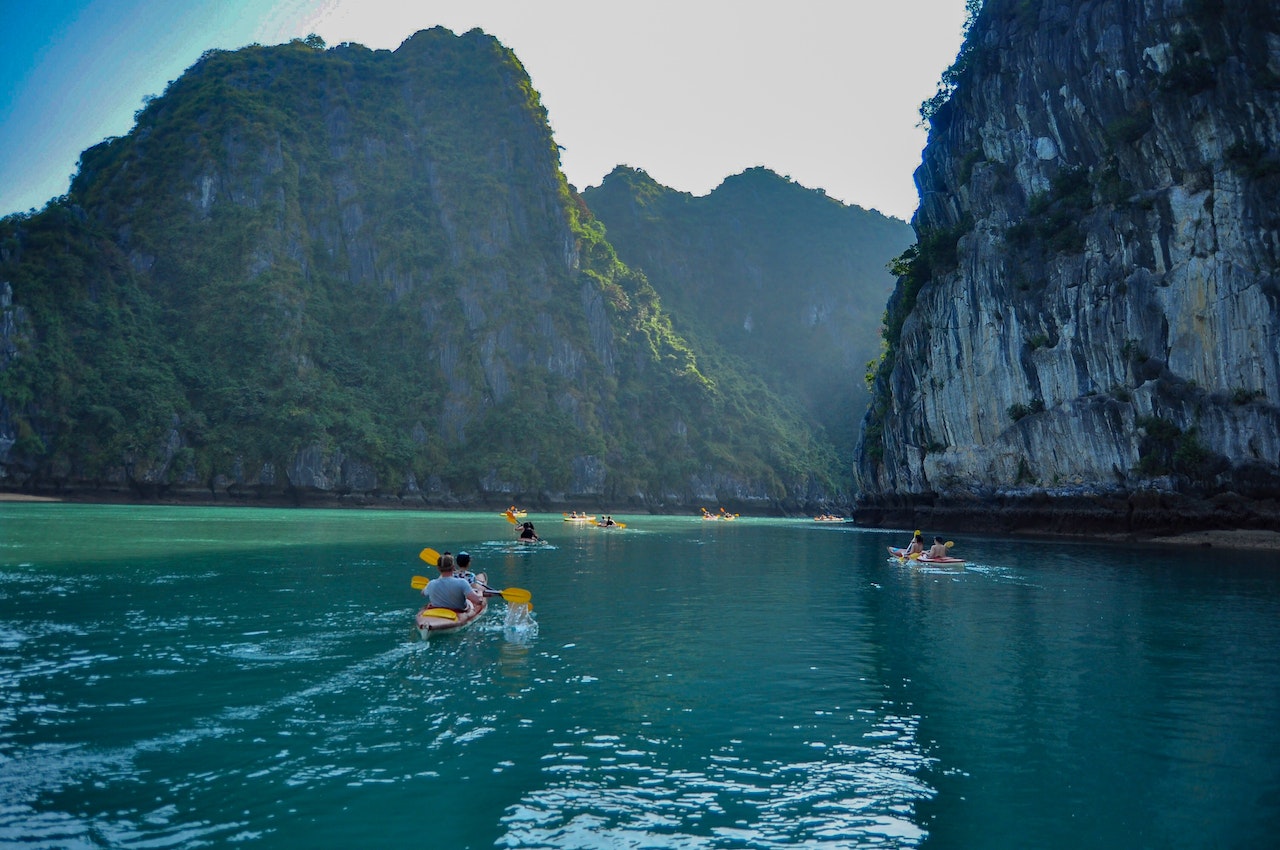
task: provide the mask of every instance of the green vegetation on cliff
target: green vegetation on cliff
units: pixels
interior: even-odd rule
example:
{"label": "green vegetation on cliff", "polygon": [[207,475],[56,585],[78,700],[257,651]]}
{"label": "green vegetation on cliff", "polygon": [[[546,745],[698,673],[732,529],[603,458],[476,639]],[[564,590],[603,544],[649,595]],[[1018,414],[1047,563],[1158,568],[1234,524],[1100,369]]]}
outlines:
{"label": "green vegetation on cliff", "polygon": [[842,490],[852,492],[851,463],[859,419],[870,398],[862,384],[863,365],[880,352],[880,318],[893,281],[885,264],[914,240],[908,224],[858,207],[850,207],[760,167],[729,178],[705,198],[662,187],[641,170],[618,167],[596,188],[584,190],[584,199],[605,224],[608,238],[628,264],[643,270],[674,317],[680,334],[698,343],[712,374],[746,374],[816,427],[816,440],[837,460]]}
{"label": "green vegetation on cliff", "polygon": [[416,34],[393,53],[349,45],[326,50],[317,40],[209,53],[140,111],[134,131],[85,151],[69,194],[38,213],[0,220],[0,291],[9,290],[0,342],[0,487],[130,486],[143,493],[185,490],[208,492],[426,494],[441,501],[522,498],[603,498],[617,504],[696,504],[710,496],[792,507],[836,492],[834,460],[801,412],[782,404],[761,383],[695,346],[643,275],[618,258],[599,224],[565,182],[540,100],[515,55],[489,36],[436,29]]}

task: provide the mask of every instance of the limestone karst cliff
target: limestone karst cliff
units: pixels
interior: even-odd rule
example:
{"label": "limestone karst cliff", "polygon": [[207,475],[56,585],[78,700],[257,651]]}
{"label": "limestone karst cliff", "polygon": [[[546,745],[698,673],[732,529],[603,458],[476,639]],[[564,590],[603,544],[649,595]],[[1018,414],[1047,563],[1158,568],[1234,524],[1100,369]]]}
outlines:
{"label": "limestone karst cliff", "polygon": [[673,509],[711,503],[795,511],[835,496],[832,452],[813,426],[732,364],[710,373],[642,274],[621,262],[585,203],[566,183],[541,98],[514,53],[478,29],[461,35],[438,28],[417,33],[392,52],[311,40],[209,53],[142,108],[132,131],[85,151],[69,193],[39,212],[0,219],[0,488],[107,498],[357,499],[422,506],[527,503]]}
{"label": "limestone karst cliff", "polygon": [[624,262],[643,271],[673,317],[678,331],[700,345],[744,364],[787,404],[818,425],[833,446],[839,469],[832,471],[844,493],[852,493],[852,461],[858,422],[851,412],[865,410],[869,397],[863,379],[867,363],[881,351],[878,330],[893,280],[885,265],[915,240],[906,222],[829,198],[823,191],[806,188],[761,166],[726,179],[703,198],[663,187],[643,171],[619,166],[596,187],[582,192]]}
{"label": "limestone karst cliff", "polygon": [[913,221],[919,246],[901,257],[885,335],[890,347],[880,369],[858,452],[859,520],[869,523],[959,523],[999,529],[1140,531],[1193,526],[1275,524],[1280,479],[1280,5],[1259,0],[987,0],[972,23],[960,56],[945,80],[955,89],[931,104],[929,141],[916,177],[922,203]]}

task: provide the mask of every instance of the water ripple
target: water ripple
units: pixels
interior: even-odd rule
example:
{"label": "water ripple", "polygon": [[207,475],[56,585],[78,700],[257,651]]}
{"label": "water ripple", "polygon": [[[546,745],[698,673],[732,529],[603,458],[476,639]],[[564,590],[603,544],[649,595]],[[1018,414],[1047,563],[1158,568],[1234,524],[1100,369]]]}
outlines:
{"label": "water ripple", "polygon": [[914,818],[916,805],[937,793],[919,777],[933,762],[916,747],[917,718],[888,714],[856,744],[809,744],[821,757],[791,762],[754,762],[741,740],[723,750],[704,755],[701,770],[670,764],[671,745],[654,746],[654,740],[640,736],[587,735],[575,740],[557,742],[543,758],[542,772],[550,783],[510,808],[504,819],[507,831],[498,846],[532,848],[603,848],[868,847],[917,848],[928,834]]}

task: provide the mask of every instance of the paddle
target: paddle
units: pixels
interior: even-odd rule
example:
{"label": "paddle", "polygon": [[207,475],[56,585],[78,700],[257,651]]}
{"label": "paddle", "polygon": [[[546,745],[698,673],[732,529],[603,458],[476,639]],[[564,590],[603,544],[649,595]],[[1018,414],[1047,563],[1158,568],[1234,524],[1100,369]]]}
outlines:
{"label": "paddle", "polygon": [[531,595],[530,591],[520,588],[507,588],[503,590],[497,590],[482,583],[484,590],[486,596],[500,596],[509,603],[516,604],[530,604],[531,599]]}
{"label": "paddle", "polygon": [[424,609],[419,613],[423,616],[454,620],[458,620],[458,613],[451,609],[443,608],[431,608],[429,607]]}
{"label": "paddle", "polygon": [[509,523],[514,525],[518,524],[517,520],[512,512],[508,510],[503,514],[506,519]]}

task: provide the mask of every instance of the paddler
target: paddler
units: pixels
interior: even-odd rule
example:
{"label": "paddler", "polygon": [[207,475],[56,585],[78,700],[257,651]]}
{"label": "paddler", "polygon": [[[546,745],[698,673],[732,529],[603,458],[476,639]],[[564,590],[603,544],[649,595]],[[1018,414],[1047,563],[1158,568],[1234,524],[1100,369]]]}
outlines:
{"label": "paddler", "polygon": [[456,565],[456,575],[466,579],[470,583],[474,585],[476,580],[476,574],[470,571],[469,566],[471,562],[471,556],[465,551],[460,551],[456,557],[455,561]]}
{"label": "paddler", "polygon": [[929,550],[927,557],[937,559],[949,557],[949,552],[941,536],[935,536],[933,544]]}
{"label": "paddler", "polygon": [[478,608],[484,604],[483,596],[475,591],[468,580],[455,574],[455,561],[451,553],[446,552],[440,556],[437,566],[441,578],[429,582],[423,593],[431,607],[447,608],[460,614],[467,612],[468,601]]}

